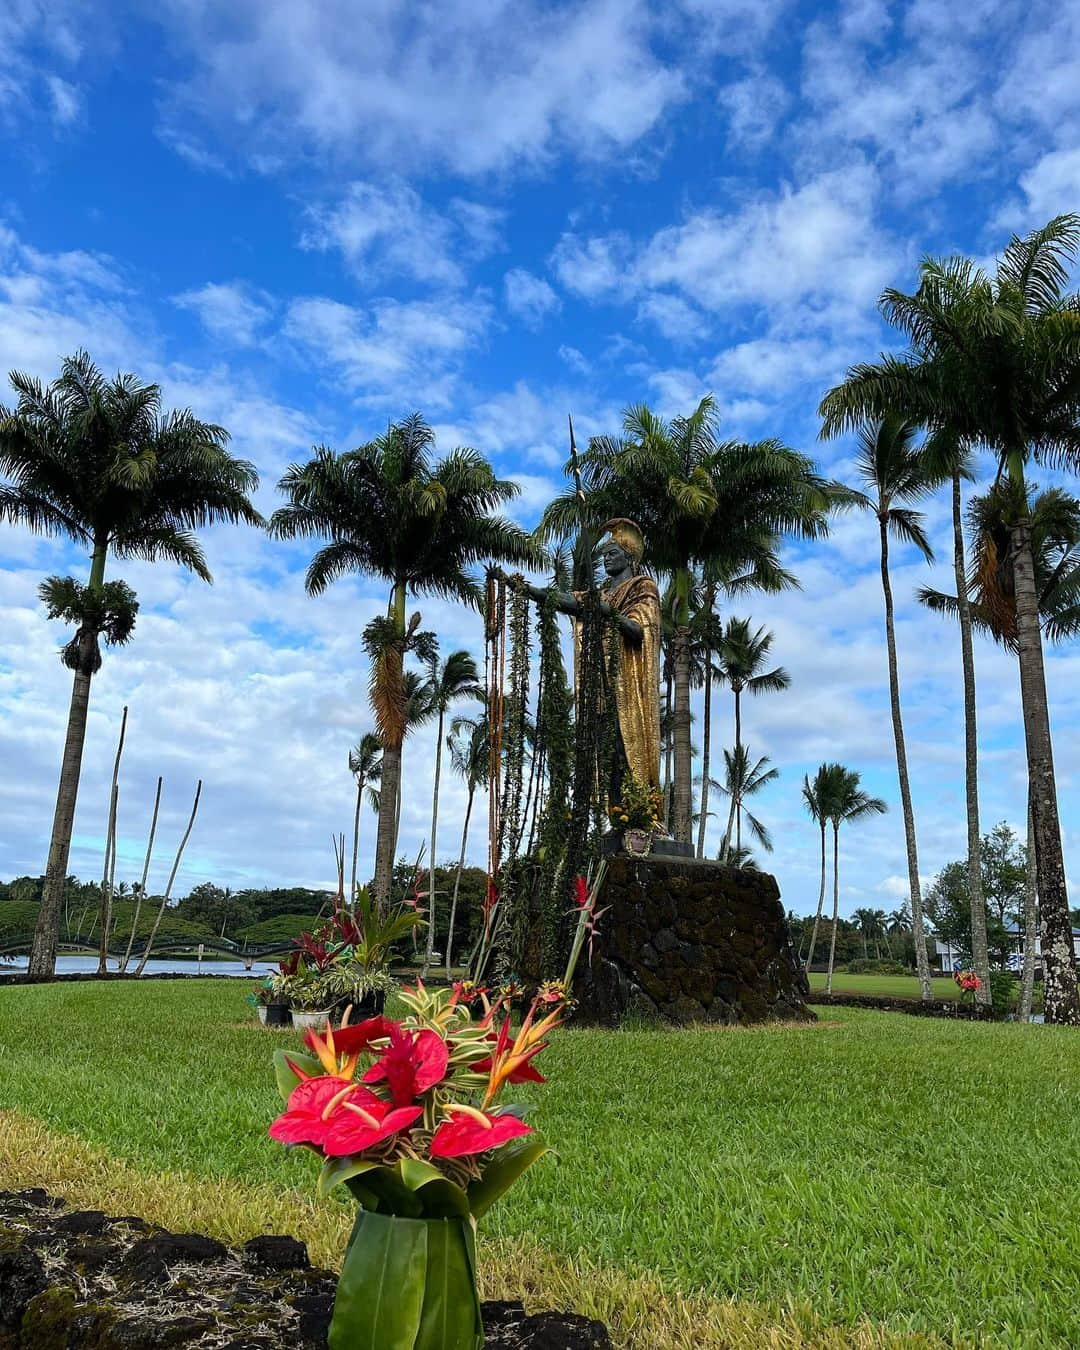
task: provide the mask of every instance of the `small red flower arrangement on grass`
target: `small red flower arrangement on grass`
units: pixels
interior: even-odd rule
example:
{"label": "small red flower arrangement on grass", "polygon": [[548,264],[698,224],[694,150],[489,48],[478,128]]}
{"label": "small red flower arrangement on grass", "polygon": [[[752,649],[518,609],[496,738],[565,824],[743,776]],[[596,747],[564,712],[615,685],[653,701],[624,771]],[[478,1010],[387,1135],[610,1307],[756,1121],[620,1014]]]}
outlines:
{"label": "small red flower arrangement on grass", "polygon": [[955,971],[953,975],[954,982],[960,987],[961,997],[967,1001],[973,1001],[977,992],[982,986],[982,982],[973,969],[964,971]]}
{"label": "small red flower arrangement on grass", "polygon": [[475,1222],[548,1149],[523,1119],[524,1109],[501,1099],[507,1085],[545,1082],[533,1063],[564,1016],[565,1002],[535,998],[516,1033],[504,997],[491,1004],[484,992],[427,989],[422,984],[400,995],[409,1012],[398,1021],[382,1017],[306,1035],[306,1053],[278,1050],[274,1055],[277,1084],[287,1106],[270,1127],[270,1136],[286,1145],[306,1147],[323,1158],[319,1194],[344,1184],[360,1207],[341,1273],[329,1341],[331,1350],[378,1343],[416,1350],[477,1350],[483,1343],[473,1249]]}

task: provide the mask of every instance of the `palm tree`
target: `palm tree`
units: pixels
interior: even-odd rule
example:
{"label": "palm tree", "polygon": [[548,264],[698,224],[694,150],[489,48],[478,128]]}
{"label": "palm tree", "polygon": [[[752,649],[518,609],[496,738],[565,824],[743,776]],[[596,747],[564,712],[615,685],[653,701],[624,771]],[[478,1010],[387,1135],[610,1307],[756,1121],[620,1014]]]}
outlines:
{"label": "palm tree", "polygon": [[[624,412],[622,437],[594,437],[581,460],[588,520],[596,524],[615,516],[633,517],[645,532],[647,565],[672,579],[675,630],[672,657],[674,719],[672,829],[677,840],[690,841],[692,814],[690,623],[694,565],[701,567],[706,577],[720,574],[742,589],[778,589],[791,583],[790,574],[775,571],[776,550],[785,532],[811,538],[822,536],[832,499],[830,486],[817,476],[810,460],[774,439],[757,443],[719,442],[715,401],[708,395],[690,415],[665,421],[644,405],[631,406]],[[581,523],[581,502],[570,489],[547,508],[540,526],[543,536],[565,537]]]}
{"label": "palm tree", "polygon": [[444,728],[446,715],[452,704],[465,697],[477,697],[481,692],[480,676],[474,659],[466,650],[457,650],[448,656],[440,667],[433,661],[431,675],[430,714],[437,719],[430,849],[431,901],[431,914],[428,926],[423,975],[427,975],[431,963],[434,946],[435,916],[435,882],[438,812]]}
{"label": "palm tree", "polygon": [[[382,792],[390,803],[398,801],[405,723],[404,662],[413,645],[420,618],[406,624],[408,595],[435,595],[478,607],[482,592],[470,569],[489,561],[529,566],[539,560],[540,548],[517,526],[493,513],[520,491],[513,482],[497,479],[489,463],[473,449],[459,448],[434,464],[434,433],[416,413],[367,444],[343,454],[318,446],[309,463],[291,465],[279,484],[289,501],[275,512],[269,528],[276,537],[326,539],[309,564],[305,583],[310,594],[320,594],[338,577],[355,572],[382,578],[390,587],[387,613],[368,648],[373,652],[371,695],[377,730],[383,745]],[[373,894],[380,906],[388,903],[394,862],[396,812],[380,810]]]}
{"label": "palm tree", "polygon": [[[869,796],[860,786],[860,775],[857,771],[843,769],[836,786],[836,792],[829,806],[829,818],[833,828],[833,896],[832,929],[826,986],[826,993],[831,993],[838,919],[838,901],[839,891],[838,868],[839,859],[838,840],[840,825],[845,822],[851,823],[872,814],[881,814],[887,812],[887,805],[882,799]],[[922,956],[925,962],[925,943]]]}
{"label": "palm tree", "polygon": [[[414,670],[406,670],[402,678],[403,710],[403,746],[409,735],[429,721],[434,713],[432,680],[429,674]],[[402,785],[403,777],[399,775],[396,794],[393,801],[393,835],[392,854],[396,859],[400,825]],[[416,650],[425,652],[429,671],[437,652],[437,644],[432,633],[417,634],[418,645]]]}
{"label": "palm tree", "polygon": [[[968,513],[972,539],[970,566],[962,573],[958,593],[965,592],[972,625],[1012,652],[1018,653],[1018,634],[1010,552],[1013,523],[1024,514],[1030,519],[1031,544],[1041,626],[1045,636],[1057,643],[1080,633],[1080,501],[1060,489],[1050,489],[1019,501],[1016,487],[1007,479],[971,501]],[[1030,1014],[1036,935],[1037,857],[1032,842],[1033,828],[1029,801],[1027,810],[1029,843],[1028,878],[1024,898],[1024,952],[1020,1020],[1026,1020]],[[936,612],[956,614],[961,606],[957,597],[922,587],[918,597]],[[982,897],[980,860],[980,902]]]}
{"label": "palm tree", "polygon": [[263,523],[248,496],[258,484],[254,467],[227,453],[228,432],[196,418],[189,410],[162,412],[160,388],[124,373],[107,380],[84,351],[64,360],[59,377],[48,386],[18,371],[9,377],[18,397],[13,408],[0,407],[0,518],[44,534],[66,537],[90,550],[91,566],[86,586],[71,577],[46,579],[40,592],[50,616],[78,626],[60,657],[73,674],[73,686],[42,900],[30,957],[29,973],[39,977],[53,974],[85,737],[91,681],[101,664],[100,639],[113,646],[130,640],[139,608],[133,591],[121,580],[105,581],[108,557],[174,562],[209,582],[213,580],[194,530],[221,521]]}
{"label": "palm tree", "polygon": [[806,964],[807,971],[812,963],[818,934],[826,887],[826,827],[846,771],[838,763],[824,763],[818,769],[812,782],[804,775],[802,790],[803,802],[812,819],[820,827],[820,879],[819,894]]}
{"label": "palm tree", "polygon": [[490,727],[485,703],[484,712],[477,718],[458,717],[453,720],[447,742],[453,769],[466,781],[467,801],[462,832],[461,846],[452,896],[446,945],[445,965],[447,978],[451,978],[452,956],[458,896],[466,854],[469,829],[475,793],[478,788],[487,786],[490,758]]}
{"label": "palm tree", "polygon": [[891,714],[905,834],[914,944],[922,999],[932,997],[923,921],[916,834],[902,715],[893,600],[889,566],[889,536],[913,545],[930,562],[934,554],[924,531],[921,513],[911,509],[910,504],[928,496],[938,480],[934,467],[914,449],[916,425],[893,413],[878,421],[859,425],[856,470],[867,491],[851,490],[850,502],[876,514],[879,528],[881,581],[884,599]]}
{"label": "palm tree", "polygon": [[348,767],[356,781],[356,798],[354,814],[354,831],[349,898],[350,906],[355,902],[357,887],[357,873],[360,818],[363,794],[366,787],[378,781],[380,777],[382,745],[377,735],[369,731],[363,735],[358,743],[348,753]]}
{"label": "palm tree", "polygon": [[[774,636],[762,626],[753,632],[749,621],[732,617],[722,629],[718,651],[718,666],[721,676],[733,691],[735,718],[735,750],[740,750],[742,743],[741,710],[741,695],[746,692],[756,695],[766,692],[783,690],[789,687],[791,682],[789,674],[781,666],[769,671],[761,669],[767,664]],[[739,819],[740,808],[736,807],[736,823]]]}
{"label": "palm tree", "polygon": [[[1027,470],[1032,463],[1080,469],[1080,344],[1076,341],[1080,297],[1066,293],[1070,268],[1080,249],[1080,215],[1061,215],[1024,238],[1012,237],[991,277],[970,259],[927,260],[921,265],[919,286],[914,295],[888,289],[880,300],[883,313],[909,340],[907,353],[851,369],[844,384],[830,392],[821,406],[827,433],[897,409],[923,426],[990,449],[1022,502],[1027,502]],[[1080,994],[1075,967],[1054,768],[1030,517],[1025,511],[1013,523],[1010,539],[1025,738],[1038,867],[1046,977],[1045,1011],[1048,1022],[1080,1024]]]}
{"label": "palm tree", "polygon": [[732,846],[731,840],[733,821],[742,818],[741,808],[745,808],[745,817],[753,835],[766,851],[772,852],[772,842],[768,829],[745,806],[746,799],[756,794],[780,776],[776,768],[767,768],[769,761],[767,757],[761,757],[752,765],[746,745],[731,751],[724,749],[725,779],[721,789],[730,799],[728,824],[720,856],[721,861],[728,863],[733,855],[742,853],[741,827]]}

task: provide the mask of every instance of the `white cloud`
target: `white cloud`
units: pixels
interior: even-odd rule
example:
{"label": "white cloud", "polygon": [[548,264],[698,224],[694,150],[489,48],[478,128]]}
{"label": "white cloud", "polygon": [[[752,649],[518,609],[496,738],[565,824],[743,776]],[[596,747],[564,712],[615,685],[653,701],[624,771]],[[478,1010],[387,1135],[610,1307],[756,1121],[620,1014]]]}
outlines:
{"label": "white cloud", "polygon": [[559,297],[547,281],[521,268],[513,268],[504,275],[504,296],[507,309],[531,328],[537,328],[546,317],[561,307]]}
{"label": "white cloud", "polygon": [[558,356],[569,368],[577,373],[586,375],[592,371],[592,365],[580,350],[572,346],[563,344],[558,349]]}
{"label": "white cloud", "polygon": [[560,149],[587,156],[605,156],[624,150],[649,132],[683,93],[683,77],[650,50],[654,19],[645,0],[588,0],[573,7],[551,7],[532,0],[478,6],[470,0],[452,0],[430,9],[402,8],[388,0],[375,0],[359,8],[345,0],[170,0],[163,13],[189,63],[189,76],[174,87],[166,117],[171,127],[210,126],[251,155],[271,149],[275,155],[327,154],[402,171],[421,166],[446,167],[467,175],[543,161]]}
{"label": "white cloud", "polygon": [[213,336],[240,347],[253,345],[272,312],[271,297],[242,282],[208,283],[200,288],[184,292],[173,297],[173,301],[178,307],[195,313],[206,330]]}
{"label": "white cloud", "polygon": [[562,235],[552,254],[551,263],[558,278],[567,289],[588,299],[596,299],[614,291],[626,282],[626,263],[631,251],[631,243],[627,236],[619,234],[583,239],[572,231]]}
{"label": "white cloud", "polygon": [[763,69],[757,67],[750,77],[724,85],[718,93],[718,99],[727,116],[729,141],[735,146],[750,151],[759,150],[772,139],[778,125],[791,103],[790,97],[783,83]]}
{"label": "white cloud", "polygon": [[443,409],[448,405],[465,353],[483,339],[490,320],[490,308],[482,299],[459,299],[451,306],[425,301],[377,300],[363,309],[323,297],[296,299],[289,305],[282,333],[320,366],[328,363],[337,369],[360,401],[397,410],[395,416],[416,407]]}
{"label": "white cloud", "polygon": [[1080,148],[1072,147],[1046,153],[1027,171],[1020,176],[1019,183],[1026,199],[1023,209],[1013,205],[1003,210],[1000,218],[1002,223],[1017,229],[1034,227],[1043,224],[1055,215],[1080,210]]}
{"label": "white cloud", "polygon": [[51,100],[54,120],[59,126],[68,126],[78,119],[83,109],[83,98],[79,89],[72,83],[56,75],[48,75],[46,79],[46,86]]}
{"label": "white cloud", "polygon": [[428,205],[412,187],[397,177],[378,182],[353,181],[336,204],[310,207],[300,245],[311,250],[339,250],[351,270],[366,281],[392,276],[404,276],[420,281],[456,287],[464,284],[465,276],[461,261],[482,256],[498,247],[501,211],[458,198],[451,203],[452,216],[443,215]]}

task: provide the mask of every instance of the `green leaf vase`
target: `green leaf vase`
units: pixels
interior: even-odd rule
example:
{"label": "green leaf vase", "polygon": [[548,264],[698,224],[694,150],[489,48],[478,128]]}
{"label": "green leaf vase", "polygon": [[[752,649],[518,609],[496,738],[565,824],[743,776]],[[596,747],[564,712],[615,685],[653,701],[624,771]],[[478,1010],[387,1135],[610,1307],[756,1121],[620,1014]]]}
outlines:
{"label": "green leaf vase", "polygon": [[459,1217],[433,1218],[406,1218],[358,1209],[339,1280],[328,1340],[329,1350],[481,1350],[484,1339],[476,1275],[473,1220]]}

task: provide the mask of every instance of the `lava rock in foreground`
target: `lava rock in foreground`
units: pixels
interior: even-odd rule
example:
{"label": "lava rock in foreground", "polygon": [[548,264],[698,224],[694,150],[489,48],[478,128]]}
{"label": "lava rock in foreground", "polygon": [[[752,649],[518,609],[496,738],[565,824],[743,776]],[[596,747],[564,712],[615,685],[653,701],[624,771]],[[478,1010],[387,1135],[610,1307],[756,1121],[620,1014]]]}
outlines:
{"label": "lava rock in foreground", "polygon": [[[336,1285],[333,1273],[311,1267],[305,1245],[288,1236],[258,1236],[236,1251],[200,1234],[174,1234],[132,1217],[109,1218],[99,1211],[73,1211],[39,1188],[0,1194],[0,1350],[161,1350],[200,1346],[224,1350],[325,1350]],[[611,1341],[603,1324],[571,1313],[526,1314],[520,1302],[484,1303],[485,1350],[610,1350]]]}

